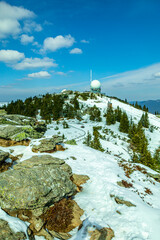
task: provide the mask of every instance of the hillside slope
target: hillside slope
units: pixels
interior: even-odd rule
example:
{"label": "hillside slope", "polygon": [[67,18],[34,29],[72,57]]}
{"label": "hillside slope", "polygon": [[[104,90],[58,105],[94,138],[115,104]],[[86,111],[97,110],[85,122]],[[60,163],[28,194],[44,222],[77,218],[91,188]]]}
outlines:
{"label": "hillside slope", "polygon": [[[155,176],[159,176],[157,172],[144,165],[132,162],[132,150],[130,147],[128,135],[119,131],[119,122],[112,125],[106,125],[106,118],[103,116],[106,111],[108,103],[112,103],[113,110],[118,106],[127,113],[129,119],[132,119],[136,124],[140,119],[143,112],[127,104],[121,102],[117,100],[108,98],[104,96],[96,99],[88,99],[85,101],[79,98],[79,103],[84,110],[95,105],[101,110],[102,121],[98,122],[91,121],[88,114],[84,114],[82,120],[72,119],[65,119],[70,128],[63,128],[63,119],[58,122],[54,121],[46,127],[48,127],[44,137],[50,137],[54,135],[65,135],[65,141],[75,139],[78,145],[65,144],[66,151],[59,151],[49,154],[52,156],[64,159],[66,163],[70,165],[74,173],[79,174],[85,174],[89,176],[90,180],[83,185],[83,191],[76,194],[74,198],[80,207],[85,211],[81,219],[84,220],[81,230],[76,229],[72,230],[70,239],[75,240],[89,240],[90,236],[89,232],[95,228],[110,227],[114,232],[114,240],[159,240],[160,232],[160,182]],[[145,133],[149,142],[149,150],[153,156],[155,149],[160,146],[160,119],[149,113],[149,123],[155,127],[153,133],[149,129],[145,129]],[[93,127],[100,127],[99,133],[104,137],[99,140],[105,152],[102,152],[87,146],[83,143],[88,131],[93,134]],[[29,146],[16,146],[8,147],[7,151],[14,150],[13,155],[17,155],[24,154],[20,161],[24,161],[30,157],[36,155],[31,149],[33,144],[38,144],[39,140],[32,140]],[[7,217],[2,210],[0,213],[0,218],[7,220],[12,228],[17,231],[17,229],[25,231],[26,227],[25,223],[15,218]],[[6,151],[6,148],[0,146],[0,150]],[[44,239],[43,237],[36,237],[37,240]],[[45,153],[38,153],[39,156]]]}

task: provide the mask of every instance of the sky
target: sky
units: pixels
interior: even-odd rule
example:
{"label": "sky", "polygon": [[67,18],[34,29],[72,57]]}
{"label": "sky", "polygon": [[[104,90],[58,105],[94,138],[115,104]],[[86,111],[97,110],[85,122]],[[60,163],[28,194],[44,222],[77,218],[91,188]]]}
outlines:
{"label": "sky", "polygon": [[103,93],[123,99],[132,100],[139,100],[160,99],[160,33],[159,29],[160,19],[159,8],[160,10],[160,0],[48,0],[44,1],[32,0],[9,0],[7,1],[0,1],[0,101],[8,101],[20,99],[41,94],[59,92],[64,89],[85,91],[90,89],[90,68],[93,72],[93,79],[98,79],[101,83]]}

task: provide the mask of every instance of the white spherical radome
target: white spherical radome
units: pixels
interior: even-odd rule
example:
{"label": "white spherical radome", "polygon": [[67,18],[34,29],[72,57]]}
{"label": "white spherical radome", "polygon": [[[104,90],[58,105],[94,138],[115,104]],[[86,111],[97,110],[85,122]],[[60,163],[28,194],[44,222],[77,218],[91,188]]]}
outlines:
{"label": "white spherical radome", "polygon": [[101,83],[97,80],[93,80],[91,83],[91,88],[93,88],[97,89],[101,87]]}

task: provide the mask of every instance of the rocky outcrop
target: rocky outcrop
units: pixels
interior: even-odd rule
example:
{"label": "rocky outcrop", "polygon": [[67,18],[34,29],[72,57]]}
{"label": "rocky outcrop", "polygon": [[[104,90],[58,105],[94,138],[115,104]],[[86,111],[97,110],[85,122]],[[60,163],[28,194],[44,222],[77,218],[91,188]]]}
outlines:
{"label": "rocky outcrop", "polygon": [[90,232],[91,237],[90,240],[110,240],[114,237],[114,233],[112,229],[110,228],[103,228],[101,229],[97,230],[99,229],[97,229],[93,231]]}
{"label": "rocky outcrop", "polygon": [[14,170],[9,170],[6,172],[1,174],[0,183],[0,205],[9,215],[17,217],[24,221],[30,222],[29,228],[34,235],[43,236],[48,240],[52,240],[54,236],[61,239],[68,239],[72,236],[68,232],[81,224],[80,218],[84,211],[79,207],[75,201],[69,198],[76,193],[76,185],[70,180],[72,173],[70,166],[65,163],[64,160],[47,155],[42,155],[40,156],[34,156],[29,159],[19,163],[14,166]]}
{"label": "rocky outcrop", "polygon": [[11,115],[0,116],[0,146],[4,146],[4,147],[8,146],[21,145],[28,145],[29,143],[29,139],[36,138],[41,138],[46,130],[46,126],[44,122],[36,122],[36,119],[24,116],[18,115],[13,115],[15,114]]}
{"label": "rocky outcrop", "polygon": [[[44,139],[40,140],[40,144],[38,145],[33,145],[32,150],[34,152],[42,152],[40,153],[46,152],[51,153],[57,150],[63,150],[62,147],[62,145],[58,145],[58,144],[62,144],[63,142],[63,140],[61,136],[58,136],[56,135],[51,138]],[[59,149],[58,146],[61,146]]]}
{"label": "rocky outcrop", "polygon": [[8,224],[9,223],[5,221],[0,219],[0,239],[3,240],[25,240],[26,238],[26,237],[25,233],[21,232],[17,232],[16,234],[13,230],[12,231]]}
{"label": "rocky outcrop", "polygon": [[34,126],[36,122],[36,119],[35,119],[31,117],[23,116],[24,115],[10,114],[12,115],[8,115],[0,116],[0,124],[18,125],[29,125]]}
{"label": "rocky outcrop", "polygon": [[42,156],[35,156],[25,161],[14,166],[14,170],[9,170],[1,174],[0,183],[0,206],[4,209],[8,209],[12,210],[17,209],[36,209],[45,207],[46,205],[50,205],[60,200],[65,197],[69,197],[75,193],[76,187],[70,179],[71,173],[71,169],[64,161],[57,158],[54,158],[48,155],[44,155]]}

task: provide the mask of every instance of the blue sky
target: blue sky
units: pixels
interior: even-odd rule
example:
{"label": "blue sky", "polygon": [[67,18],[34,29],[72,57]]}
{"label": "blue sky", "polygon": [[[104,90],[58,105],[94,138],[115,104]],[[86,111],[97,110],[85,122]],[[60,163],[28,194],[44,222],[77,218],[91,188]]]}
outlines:
{"label": "blue sky", "polygon": [[7,1],[0,1],[0,101],[8,101],[19,98],[25,99],[27,97],[49,92],[58,92],[65,88],[75,90],[89,90],[89,70],[93,69],[93,78],[101,81],[102,85],[102,91],[109,95],[131,100],[137,100],[160,99],[160,33],[159,29],[160,19],[159,8],[160,10],[160,0],[67,0],[47,0],[42,2],[35,0],[9,0]]}

